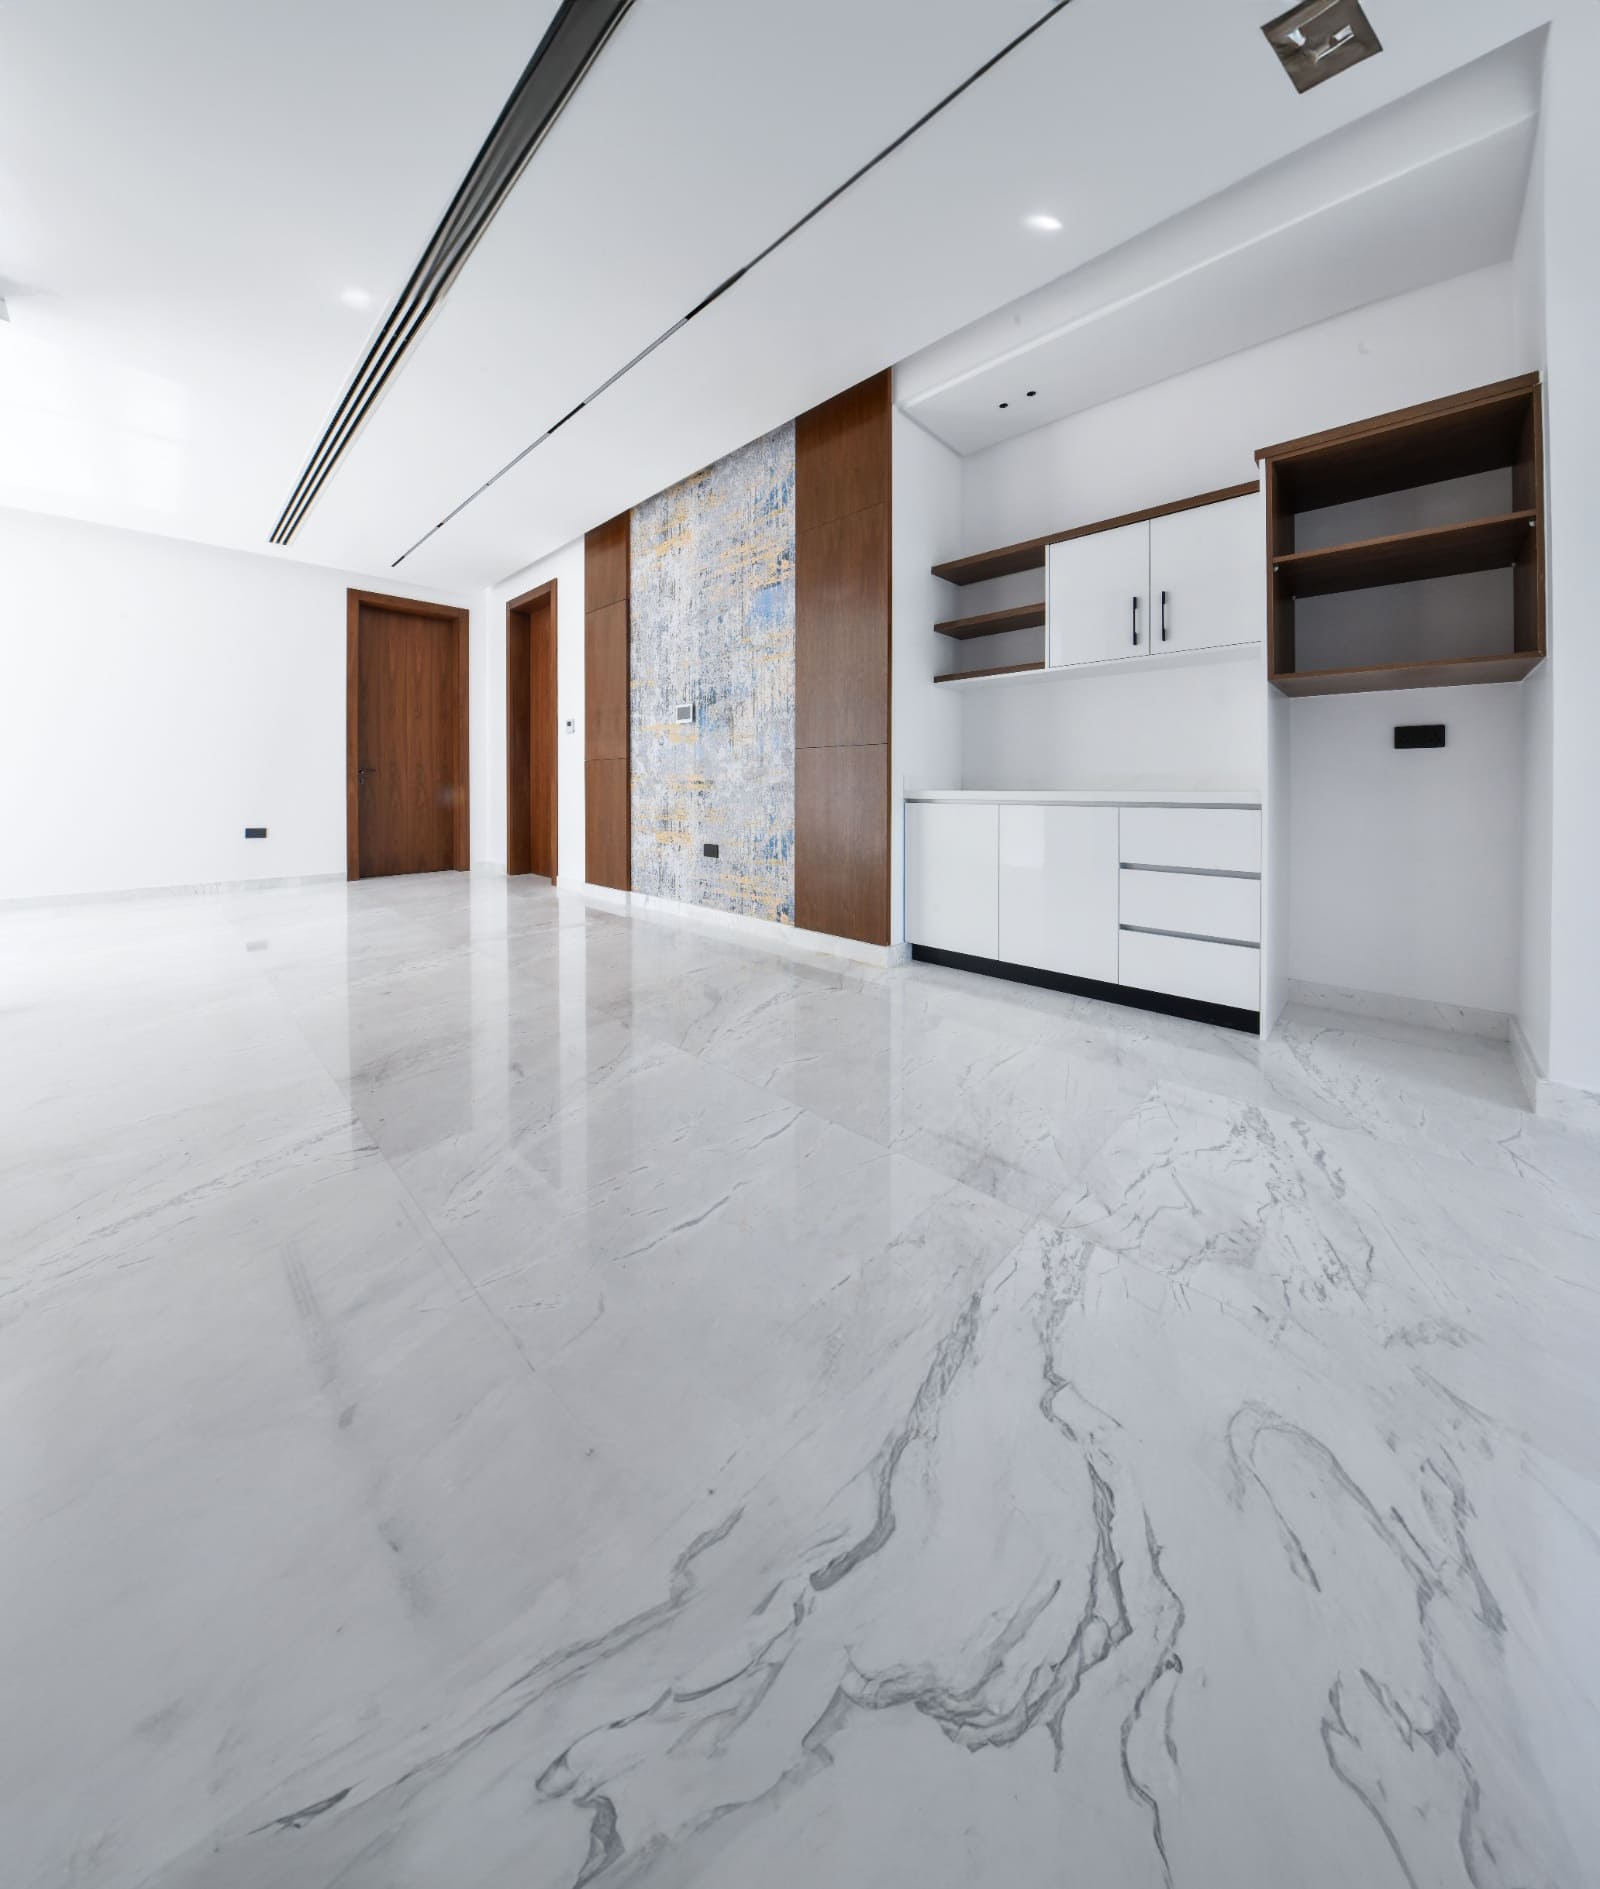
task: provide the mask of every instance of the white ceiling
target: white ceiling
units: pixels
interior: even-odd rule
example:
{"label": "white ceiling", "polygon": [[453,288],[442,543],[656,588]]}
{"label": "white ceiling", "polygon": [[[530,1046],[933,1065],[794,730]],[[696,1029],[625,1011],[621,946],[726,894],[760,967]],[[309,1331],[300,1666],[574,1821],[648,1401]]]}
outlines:
{"label": "white ceiling", "polygon": [[957,452],[969,453],[1334,315],[1509,259],[1515,247],[1537,126],[1542,36],[1535,34],[1370,115],[900,363],[896,381],[899,404]]}
{"label": "white ceiling", "polygon": [[[259,550],[383,308],[400,284],[548,21],[551,3],[285,0],[270,10],[161,0],[136,8],[85,0],[70,10],[0,6],[0,277],[14,320],[0,331],[0,501]],[[863,375],[911,355],[1542,23],[1557,0],[1370,0],[1385,53],[1300,98],[1258,31],[1267,0],[1211,0],[1201,31],[1186,0],[1075,0],[1067,10],[404,563],[408,580],[460,588],[492,581]],[[285,555],[378,573],[486,478],[1044,10],[1044,0],[814,0],[780,12],[733,0],[637,0]],[[1360,145],[1369,178],[1411,172],[1420,203],[1488,183],[1497,243],[1516,152],[1470,149],[1525,134],[1480,112],[1467,154],[1449,158],[1426,108]],[[1036,208],[1064,219],[1055,237],[1021,227]],[[377,298],[363,314],[337,300],[352,285]],[[924,390],[970,377],[982,348]],[[1259,218],[1283,225],[1282,204],[1261,191]]]}

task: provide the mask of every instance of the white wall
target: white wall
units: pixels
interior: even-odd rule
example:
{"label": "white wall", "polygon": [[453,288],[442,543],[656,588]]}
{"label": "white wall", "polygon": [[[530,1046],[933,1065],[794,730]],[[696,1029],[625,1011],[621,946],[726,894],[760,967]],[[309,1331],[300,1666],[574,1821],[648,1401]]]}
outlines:
{"label": "white wall", "polygon": [[961,691],[965,706],[960,785],[969,788],[1192,788],[1260,793],[1265,777],[1264,681],[1261,656],[1139,671],[1131,669],[1100,675],[1078,673],[969,685]]}
{"label": "white wall", "polygon": [[[1290,820],[1287,976],[1297,979],[1510,1011],[1521,1003],[1524,707],[1519,687],[1424,691],[1295,701],[1285,746]],[[1055,530],[1255,477],[1255,448],[1524,371],[1527,286],[1508,263],[1373,305],[1153,386],[964,460],[962,552]],[[967,690],[963,785],[1177,784],[1189,772],[1197,785],[1258,785],[1264,771],[1266,681],[1258,662],[1232,670],[1195,668],[1162,678],[1165,700],[1145,674]],[[1445,753],[1396,754],[1390,732],[1395,723],[1444,719],[1451,729]],[[1234,765],[1238,780],[1215,777],[1222,764]]]}
{"label": "white wall", "polygon": [[958,554],[961,531],[961,463],[959,457],[896,409],[893,414],[892,593],[891,903],[890,942],[903,942],[903,881],[904,797],[908,790],[958,784],[961,766],[961,703],[953,693],[933,688],[932,679],[947,658],[946,639],[934,635],[929,626],[949,613],[949,587],[931,575],[931,565]]}
{"label": "white wall", "polygon": [[[0,900],[345,872],[346,591],[349,586],[465,604],[396,582],[27,513],[0,510],[0,808]],[[245,841],[245,825],[267,825],[267,841]]]}
{"label": "white wall", "polygon": [[1547,1075],[1557,1083],[1600,1091],[1600,824],[1600,745],[1593,726],[1600,708],[1600,562],[1594,541],[1600,509],[1600,246],[1597,236],[1595,181],[1600,174],[1600,120],[1594,108],[1592,76],[1600,56],[1600,7],[1589,1],[1564,6],[1552,26],[1547,57],[1543,134],[1544,321],[1547,373],[1547,587],[1550,645],[1551,864],[1550,1017]]}
{"label": "white wall", "polygon": [[1255,448],[1407,404],[1450,394],[1515,371],[1513,265],[1505,264],[1379,303],[1219,361],[973,455],[963,461],[963,551],[975,551],[1255,478]]}
{"label": "white wall", "polygon": [[[1551,921],[1553,797],[1553,679],[1558,657],[1554,654],[1524,681],[1521,691],[1523,719],[1523,803],[1520,971],[1515,1013],[1525,1041],[1540,1072],[1548,1070],[1550,1055],[1551,986]],[[1519,370],[1546,373],[1545,296],[1545,129],[1541,117],[1513,265],[1515,345]]]}
{"label": "white wall", "polygon": [[582,885],[585,877],[585,638],[584,543],[580,538],[481,595],[473,611],[472,674],[472,850],[474,865],[504,866],[506,855],[506,602],[552,580],[556,582],[558,698],[558,881],[565,886]]}
{"label": "white wall", "polygon": [[[1517,1009],[1521,906],[1522,714],[1518,684],[1300,698],[1290,703],[1290,976],[1299,980],[1508,1013]],[[1442,750],[1396,751],[1392,731],[1395,724],[1445,722],[1448,745]]]}

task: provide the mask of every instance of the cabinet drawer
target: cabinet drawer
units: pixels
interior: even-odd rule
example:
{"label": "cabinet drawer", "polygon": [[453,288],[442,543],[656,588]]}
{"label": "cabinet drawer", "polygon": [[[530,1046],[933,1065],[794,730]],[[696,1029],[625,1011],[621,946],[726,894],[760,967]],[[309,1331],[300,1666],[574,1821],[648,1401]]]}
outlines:
{"label": "cabinet drawer", "polygon": [[1260,954],[1258,948],[1123,930],[1120,935],[1120,982],[1126,986],[1254,1011],[1260,1005]]}
{"label": "cabinet drawer", "polygon": [[1146,870],[1124,866],[1120,878],[1120,923],[1158,930],[1191,934],[1203,937],[1258,943],[1260,938],[1260,880],[1210,876],[1167,870]]}
{"label": "cabinet drawer", "polygon": [[1260,872],[1260,814],[1258,809],[1179,807],[1123,807],[1120,816],[1120,854],[1122,863],[1229,871]]}

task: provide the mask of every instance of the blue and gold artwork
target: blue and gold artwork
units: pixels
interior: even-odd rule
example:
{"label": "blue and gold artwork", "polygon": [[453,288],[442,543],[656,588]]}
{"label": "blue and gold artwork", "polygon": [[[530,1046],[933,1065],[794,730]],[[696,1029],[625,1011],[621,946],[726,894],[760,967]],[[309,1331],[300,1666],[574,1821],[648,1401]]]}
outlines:
{"label": "blue and gold artwork", "polygon": [[[631,519],[630,636],[632,883],[634,890],[792,925],[794,909],[795,470],[793,424],[774,431],[636,508]],[[694,705],[694,721],[678,721],[679,705]],[[717,845],[719,858],[704,858],[706,843]]]}

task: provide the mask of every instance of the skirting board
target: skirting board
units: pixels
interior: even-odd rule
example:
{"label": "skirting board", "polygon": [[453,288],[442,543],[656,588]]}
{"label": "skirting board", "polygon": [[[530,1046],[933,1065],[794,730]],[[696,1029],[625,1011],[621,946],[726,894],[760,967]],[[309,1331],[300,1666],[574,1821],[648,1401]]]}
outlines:
{"label": "skirting board", "polygon": [[1511,1020],[1507,1013],[1291,979],[1288,984],[1289,1001],[1377,1020],[1402,1023],[1501,1041],[1510,1036]]}
{"label": "skirting board", "polygon": [[836,957],[878,968],[889,968],[909,962],[909,946],[879,946],[680,901],[585,883],[580,890],[584,898],[619,912],[681,920],[728,933],[761,948],[798,954]]}
{"label": "skirting board", "polygon": [[1215,1025],[1255,1036],[1260,1034],[1260,1012],[1115,984],[924,946],[912,946],[911,955],[917,961],[1031,985],[1128,1007]]}
{"label": "skirting board", "polygon": [[202,882],[109,890],[37,895],[0,900],[0,909],[17,910],[97,902],[131,900],[158,897],[210,897],[249,891],[286,889],[333,883],[347,883],[346,871],[330,873],[257,878],[218,882]]}
{"label": "skirting board", "polygon": [[1587,1134],[1600,1135],[1600,1093],[1552,1081],[1544,1076],[1518,1019],[1511,1018],[1510,1036],[1513,1058],[1532,1111],[1540,1117]]}

